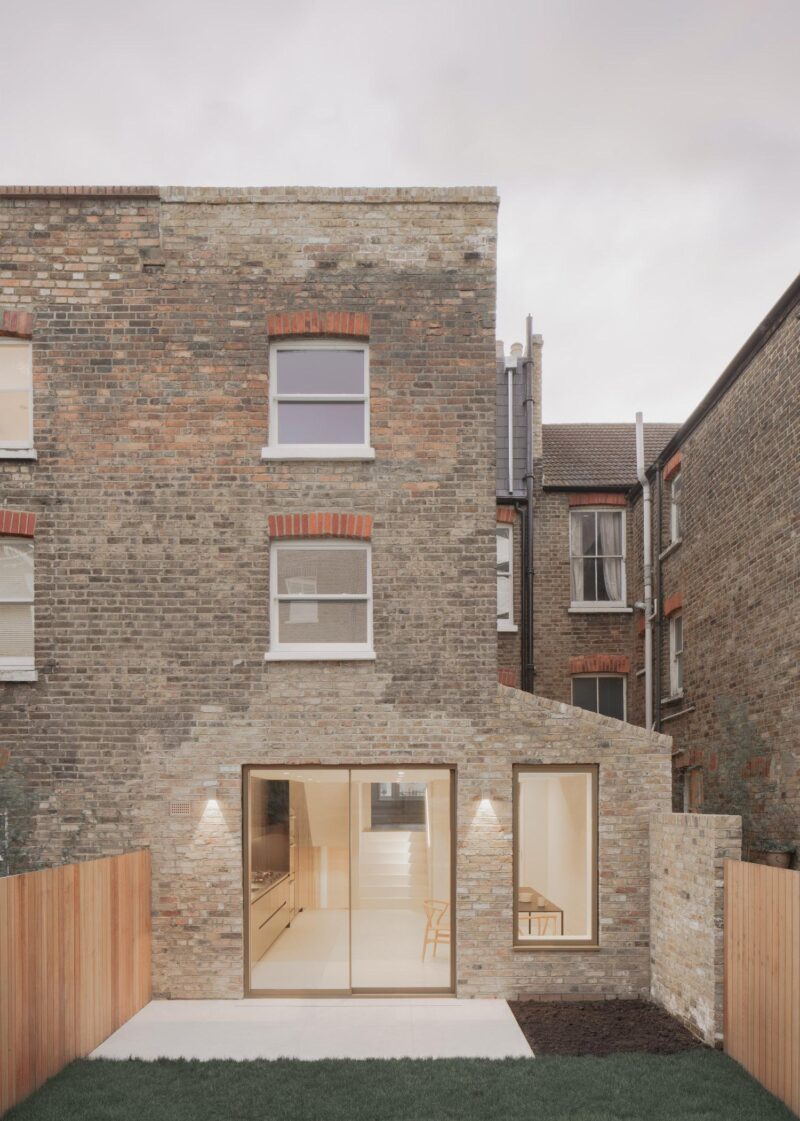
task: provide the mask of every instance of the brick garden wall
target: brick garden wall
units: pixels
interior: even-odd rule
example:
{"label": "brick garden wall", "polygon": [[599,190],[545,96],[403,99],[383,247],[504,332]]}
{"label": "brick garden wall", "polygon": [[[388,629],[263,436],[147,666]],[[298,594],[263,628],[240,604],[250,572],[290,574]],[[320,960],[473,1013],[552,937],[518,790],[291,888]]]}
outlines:
{"label": "brick garden wall", "polygon": [[724,962],[723,958],[724,860],[741,858],[741,820],[739,816],[659,813],[653,817],[650,830],[652,996],[708,1044],[721,1045],[723,1030]]}

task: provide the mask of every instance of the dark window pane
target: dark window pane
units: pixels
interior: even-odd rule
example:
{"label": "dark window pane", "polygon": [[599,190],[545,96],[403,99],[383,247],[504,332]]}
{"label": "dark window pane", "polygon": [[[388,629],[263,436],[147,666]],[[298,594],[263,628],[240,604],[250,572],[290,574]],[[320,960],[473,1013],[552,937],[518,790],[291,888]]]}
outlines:
{"label": "dark window pane", "polygon": [[622,678],[602,677],[598,679],[599,702],[599,713],[609,716],[624,720],[624,683]]}
{"label": "dark window pane", "polygon": [[596,599],[599,601],[607,601],[612,598],[609,592],[606,579],[606,564],[610,562],[599,560],[596,564],[597,581],[596,588]]}
{"label": "dark window pane", "polygon": [[278,444],[365,444],[365,404],[360,402],[342,403],[293,403],[283,402],[278,404]]}
{"label": "dark window pane", "polygon": [[324,395],[334,393],[360,394],[365,392],[364,380],[364,351],[312,349],[277,351],[277,392],[281,394],[305,394]]}
{"label": "dark window pane", "polygon": [[592,556],[597,553],[596,532],[596,519],[594,513],[585,513],[581,515],[582,547],[583,556]]}
{"label": "dark window pane", "polygon": [[595,560],[585,560],[583,563],[583,575],[584,579],[583,598],[584,601],[593,601],[597,599],[596,564]]}
{"label": "dark window pane", "polygon": [[597,711],[597,679],[592,677],[577,677],[573,679],[573,704],[578,707],[591,711]]}

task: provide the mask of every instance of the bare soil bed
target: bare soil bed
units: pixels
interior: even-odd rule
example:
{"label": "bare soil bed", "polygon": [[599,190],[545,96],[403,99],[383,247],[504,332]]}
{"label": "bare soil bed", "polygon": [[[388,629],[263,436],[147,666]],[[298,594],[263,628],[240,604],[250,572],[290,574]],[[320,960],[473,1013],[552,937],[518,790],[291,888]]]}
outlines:
{"label": "bare soil bed", "polygon": [[667,1012],[655,1004],[637,1000],[568,1001],[547,1002],[535,1001],[510,1001],[509,1005],[535,1055],[581,1055],[606,1056],[622,1052],[636,1052],[667,1055],[705,1046]]}

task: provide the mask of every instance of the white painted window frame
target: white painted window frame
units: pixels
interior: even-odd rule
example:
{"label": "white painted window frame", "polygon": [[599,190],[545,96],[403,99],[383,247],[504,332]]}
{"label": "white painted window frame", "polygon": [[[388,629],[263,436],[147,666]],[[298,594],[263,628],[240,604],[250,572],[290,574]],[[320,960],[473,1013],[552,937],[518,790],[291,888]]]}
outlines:
{"label": "white painted window frame", "polygon": [[[573,674],[571,680],[571,697],[573,706],[576,707],[574,699],[574,681],[578,678],[586,679],[590,678],[598,682],[600,678],[611,678],[622,681],[623,689],[623,713],[622,720],[627,722],[627,675],[616,673],[582,673],[580,674]],[[608,715],[599,712],[599,683],[596,687],[596,693],[598,708],[594,711],[599,715]]]}
{"label": "white painted window frame", "polygon": [[[269,421],[268,444],[262,448],[261,459],[292,460],[329,460],[333,459],[354,460],[374,460],[376,451],[370,445],[370,389],[369,344],[360,340],[338,339],[276,341],[270,345],[269,360]],[[364,353],[364,394],[286,394],[277,392],[277,373],[278,353],[291,350],[358,350]],[[283,401],[311,402],[364,402],[364,441],[360,444],[278,444],[278,404]]]}
{"label": "white painted window frame", "polygon": [[[31,340],[12,338],[0,338],[0,348],[12,346],[18,347],[23,346],[27,349],[28,394],[29,398],[29,427],[28,438],[21,441],[7,440],[0,443],[0,458],[35,458],[34,446],[33,393],[32,359],[33,349]],[[0,403],[3,396],[0,391]]]}
{"label": "white painted window frame", "polygon": [[514,528],[513,524],[497,524],[496,529],[496,538],[501,535],[507,536],[509,540],[509,572],[508,576],[510,591],[510,612],[508,620],[497,619],[497,632],[512,633],[519,631],[514,621],[514,549],[515,545]]}
{"label": "white painted window frame", "polygon": [[[682,529],[678,526],[679,517],[682,519],[683,485],[682,475],[679,469],[671,481],[670,488],[670,539],[671,545],[677,545],[682,539]],[[680,484],[680,491],[678,500],[676,501],[675,496],[676,484]]]}
{"label": "white painted window frame", "polygon": [[[570,598],[570,612],[609,612],[632,611],[627,605],[627,529],[625,508],[614,506],[582,506],[569,509],[568,523]],[[609,601],[591,600],[577,601],[571,599],[572,577],[572,562],[577,559],[591,559],[582,554],[575,557],[572,553],[572,533],[571,528],[573,515],[580,515],[586,513],[613,513],[621,516],[621,539],[622,543],[621,564],[621,586],[622,596],[620,600]],[[598,554],[598,560],[602,555]]]}
{"label": "white painted window frame", "polygon": [[[35,657],[18,657],[0,656],[0,681],[27,680],[36,680],[35,663]],[[35,548],[32,539],[26,537],[4,536],[0,541],[7,543],[19,542],[31,545],[33,557],[33,571],[34,585],[30,598],[10,597],[4,594],[0,582],[0,605],[13,604],[31,605],[33,615],[33,636],[35,641]]]}
{"label": "white painted window frame", "polygon": [[[670,616],[669,627],[670,677],[670,697],[679,697],[683,695],[683,656],[684,652],[683,611],[679,611]],[[680,648],[677,647],[676,632],[676,624],[680,619],[681,625],[681,643]]]}
{"label": "white painted window frame", "polygon": [[[373,645],[373,599],[371,542],[334,538],[307,538],[278,539],[270,544],[270,603],[269,607],[270,627],[270,648],[265,654],[265,661],[315,661],[332,660],[339,661],[376,660]],[[277,550],[329,549],[366,550],[366,594],[349,593],[306,596],[299,594],[277,594]],[[305,599],[314,601],[367,602],[367,639],[365,643],[279,643],[279,630],[278,603],[288,601],[301,602]]]}

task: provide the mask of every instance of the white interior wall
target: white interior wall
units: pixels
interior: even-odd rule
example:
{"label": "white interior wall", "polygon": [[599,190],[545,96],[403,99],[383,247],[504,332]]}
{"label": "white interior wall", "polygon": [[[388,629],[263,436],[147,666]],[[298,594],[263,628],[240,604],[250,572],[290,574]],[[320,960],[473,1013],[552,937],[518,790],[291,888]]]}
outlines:
{"label": "white interior wall", "polygon": [[573,936],[589,936],[589,833],[591,785],[589,776],[583,773],[569,774],[530,773],[520,776],[520,858],[519,885],[532,887],[564,911],[564,935]]}

